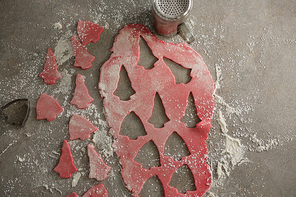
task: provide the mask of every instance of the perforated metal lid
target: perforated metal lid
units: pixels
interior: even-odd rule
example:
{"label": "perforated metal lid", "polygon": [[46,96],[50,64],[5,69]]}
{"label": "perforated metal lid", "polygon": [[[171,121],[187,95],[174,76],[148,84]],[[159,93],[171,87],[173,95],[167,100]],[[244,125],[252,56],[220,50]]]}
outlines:
{"label": "perforated metal lid", "polygon": [[154,0],[154,2],[153,7],[157,14],[169,20],[176,20],[187,16],[192,6],[192,1],[190,0]]}

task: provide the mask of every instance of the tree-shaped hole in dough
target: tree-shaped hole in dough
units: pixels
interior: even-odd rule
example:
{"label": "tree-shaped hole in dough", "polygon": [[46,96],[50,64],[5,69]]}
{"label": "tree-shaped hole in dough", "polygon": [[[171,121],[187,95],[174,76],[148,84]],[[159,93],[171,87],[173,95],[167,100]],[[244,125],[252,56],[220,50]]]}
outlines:
{"label": "tree-shaped hole in dough", "polygon": [[149,119],[148,122],[154,125],[155,128],[160,128],[164,127],[164,124],[169,121],[169,119],[166,114],[165,111],[162,101],[159,94],[156,92],[154,99],[154,104],[152,114]]}
{"label": "tree-shaped hole in dough", "polygon": [[143,145],[140,150],[139,150],[137,155],[134,160],[142,165],[143,168],[149,169],[152,167],[159,167],[160,165],[160,158],[158,150],[156,146],[152,140],[150,140],[150,141]]}
{"label": "tree-shaped hole in dough", "polygon": [[122,64],[120,71],[120,75],[119,80],[117,85],[117,89],[115,90],[114,95],[118,96],[121,99],[119,100],[125,101],[130,100],[130,97],[134,94],[136,93],[132,87],[131,85],[131,81],[130,80],[127,72],[124,66]]}
{"label": "tree-shaped hole in dough", "polygon": [[128,136],[130,140],[136,140],[139,136],[143,136],[147,135],[147,134],[141,120],[140,119],[134,112],[131,112],[125,117],[121,125],[120,132],[119,134],[124,136]]}

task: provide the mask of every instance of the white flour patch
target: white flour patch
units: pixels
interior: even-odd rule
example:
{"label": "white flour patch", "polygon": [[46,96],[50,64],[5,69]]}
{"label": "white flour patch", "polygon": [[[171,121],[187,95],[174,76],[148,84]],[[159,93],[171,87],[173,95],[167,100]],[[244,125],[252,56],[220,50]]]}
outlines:
{"label": "white flour patch", "polygon": [[63,77],[59,79],[58,87],[54,89],[53,93],[56,95],[60,94],[67,95],[67,96],[72,94],[73,84],[72,80],[73,74],[75,71],[74,69],[70,69],[70,71],[66,70],[60,71],[60,73],[62,76]]}
{"label": "white flour patch", "polygon": [[81,176],[81,173],[80,172],[76,172],[73,176],[72,185],[72,187],[76,187],[77,184]]}
{"label": "white flour patch", "polygon": [[226,121],[221,111],[219,111],[218,114],[218,119],[217,120],[221,128],[221,130],[225,135],[228,131]]}
{"label": "white flour patch", "polygon": [[99,119],[98,118],[100,127],[98,129],[95,133],[92,140],[95,144],[95,145],[101,149],[102,149],[102,153],[107,157],[113,156],[112,139],[112,137],[108,135],[108,132],[109,128],[107,125],[106,121]]}
{"label": "white flour patch", "polygon": [[224,135],[226,136],[225,149],[225,153],[228,153],[231,157],[231,161],[232,167],[233,167],[238,164],[242,159],[243,161],[245,151],[244,150],[242,144],[241,146],[241,141],[237,138],[230,137],[229,135]]}
{"label": "white flour patch", "polygon": [[257,135],[256,133],[252,135],[251,134],[252,142],[255,143],[256,143],[257,147],[256,146],[256,151],[259,152],[267,151],[279,145],[280,145],[280,143],[279,139],[275,138],[276,139],[268,139],[265,141],[261,139],[259,139],[258,140]]}
{"label": "white flour patch", "polygon": [[[231,171],[236,167],[234,166],[239,166],[243,162],[249,162],[249,160],[244,157],[245,152],[245,148],[242,144],[240,139],[232,137],[228,134],[229,131],[227,125],[227,121],[222,111],[221,106],[223,106],[226,113],[226,117],[230,117],[231,119],[231,114],[235,114],[241,120],[240,114],[241,115],[243,111],[248,112],[248,110],[244,108],[234,107],[230,106],[224,99],[223,97],[219,96],[216,92],[219,89],[221,89],[222,71],[220,65],[216,64],[216,72],[215,93],[214,92],[216,106],[217,108],[217,104],[220,108],[218,112],[217,121],[219,125],[223,136],[225,136],[224,141],[224,149],[222,149],[221,155],[217,164],[216,169],[211,170],[215,170],[217,177],[214,181],[213,185],[223,185],[227,177],[231,176]],[[212,192],[209,196],[215,196]]]}
{"label": "white flour patch", "polygon": [[242,109],[232,107],[227,103],[224,101],[226,100],[222,99],[224,98],[216,94],[214,94],[215,98],[215,102],[222,105],[226,107],[226,110],[227,114],[237,114],[235,115],[240,116],[241,112],[242,114]]}
{"label": "white flour patch", "polygon": [[231,137],[231,136],[227,134],[228,131],[226,121],[221,111],[219,111],[218,114],[218,122],[221,128],[222,133],[225,137],[225,147],[222,153],[222,155],[221,159],[218,163],[217,165],[217,169],[218,181],[220,181],[226,177],[225,175],[230,176],[230,172],[235,166],[240,164],[243,161],[249,161],[248,159],[244,157],[245,151],[243,146],[241,143],[240,139]]}
{"label": "white flour patch", "polygon": [[54,28],[60,30],[63,28],[61,23],[59,22],[55,23],[54,24]]}
{"label": "white flour patch", "polygon": [[21,157],[17,155],[18,156],[16,156],[18,161],[20,162],[24,162],[25,161],[25,157],[21,158]]}
{"label": "white flour patch", "polygon": [[222,74],[221,67],[217,64],[215,65],[216,75],[216,82],[213,84],[215,84],[215,88],[214,95],[216,91],[216,90],[220,89],[221,85],[220,86],[220,81],[222,78]]}
{"label": "white flour patch", "polygon": [[55,54],[56,61],[58,65],[59,66],[63,64],[67,61],[74,56],[74,51],[72,45],[71,36],[72,38],[72,33],[69,31],[59,39],[55,48],[54,54]]}
{"label": "white flour patch", "polygon": [[13,140],[13,142],[8,145],[0,154],[0,157],[13,145],[17,142],[17,140]]}

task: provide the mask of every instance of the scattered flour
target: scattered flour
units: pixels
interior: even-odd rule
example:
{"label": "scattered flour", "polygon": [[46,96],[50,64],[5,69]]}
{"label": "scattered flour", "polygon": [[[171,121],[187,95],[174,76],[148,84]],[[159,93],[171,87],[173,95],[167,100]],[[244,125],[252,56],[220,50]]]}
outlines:
{"label": "scattered flour", "polygon": [[98,147],[102,149],[102,153],[107,157],[113,156],[113,151],[114,153],[112,146],[112,137],[107,134],[109,129],[109,128],[107,125],[106,121],[104,121],[100,119],[98,119],[99,121],[100,128],[96,131],[95,132],[92,140],[95,144]]}
{"label": "scattered flour", "polygon": [[0,153],[0,157],[13,145],[17,142],[17,140],[13,140],[12,143],[11,143]]}
{"label": "scattered flour", "polygon": [[67,95],[67,96],[71,95],[72,91],[74,85],[72,81],[72,77],[76,77],[73,75],[75,71],[74,69],[70,69],[68,72],[68,70],[64,70],[60,71],[60,73],[62,76],[62,77],[59,82],[58,84],[57,82],[58,87],[53,90],[53,93],[56,95],[60,94]]}
{"label": "scattered flour", "polygon": [[[226,120],[221,110],[218,111],[218,116],[217,121],[221,129],[221,131],[225,137],[225,145],[224,149],[221,153],[221,155],[220,159],[217,164],[216,172],[217,176],[217,180],[213,180],[219,185],[223,185],[224,180],[231,175],[231,171],[236,165],[240,165],[243,162],[248,162],[249,160],[248,159],[244,157],[245,152],[244,147],[241,143],[240,139],[238,138],[231,137],[231,136],[227,134],[228,130]],[[232,107],[227,103],[225,102],[223,98],[215,93],[214,92],[215,97],[216,105],[219,104],[226,107],[226,113],[229,114],[235,114],[239,117],[242,112],[240,109]],[[215,92],[217,91],[216,90],[221,88],[220,81],[222,78],[222,74],[220,65],[216,65],[216,75],[217,79],[215,83],[215,88],[216,86]]]}
{"label": "scattered flour", "polygon": [[221,67],[217,64],[215,65],[216,75],[216,82],[213,84],[215,84],[215,88],[214,95],[216,91],[216,90],[220,89],[221,85],[220,86],[220,81],[222,78],[222,74]]}
{"label": "scattered flour", "polygon": [[231,163],[233,167],[236,165],[244,158],[244,154],[245,152],[242,145],[241,144],[240,140],[237,138],[233,138],[226,134],[225,153],[226,153],[230,154],[231,158]]}
{"label": "scattered flour", "polygon": [[206,197],[216,197],[216,195],[215,194],[211,192],[207,192],[205,196]]}
{"label": "scattered flour", "polygon": [[76,172],[73,176],[72,185],[72,187],[76,187],[77,184],[81,176],[81,173],[80,172]]}
{"label": "scattered flour", "polygon": [[275,138],[276,139],[269,139],[266,141],[257,138],[257,134],[256,133],[252,135],[251,134],[252,142],[256,143],[257,146],[256,149],[257,152],[267,151],[271,149],[280,144],[279,139]]}
{"label": "scattered flour", "polygon": [[228,177],[230,174],[230,170],[234,168],[234,166],[239,165],[243,160],[248,161],[248,159],[243,157],[245,152],[243,145],[241,143],[240,139],[231,137],[227,133],[228,131],[226,121],[221,111],[219,111],[218,114],[218,122],[221,128],[222,133],[225,137],[225,147],[222,153],[222,155],[221,162],[218,162],[217,166],[217,170],[218,180],[225,177],[225,173]]}
{"label": "scattered flour", "polygon": [[23,158],[19,157],[21,156],[16,156],[19,162],[24,162],[25,161],[25,157]]}
{"label": "scattered flour", "polygon": [[54,28],[60,30],[63,28],[61,23],[59,22],[55,23],[54,24]]}
{"label": "scattered flour", "polygon": [[60,66],[64,64],[64,63],[74,56],[74,51],[72,45],[71,36],[72,38],[72,33],[69,31],[59,39],[55,48],[54,54],[55,54],[56,61],[59,67]]}
{"label": "scattered flour", "polygon": [[226,121],[221,111],[219,111],[218,114],[218,119],[217,120],[220,126],[223,133],[226,134],[228,131]]}

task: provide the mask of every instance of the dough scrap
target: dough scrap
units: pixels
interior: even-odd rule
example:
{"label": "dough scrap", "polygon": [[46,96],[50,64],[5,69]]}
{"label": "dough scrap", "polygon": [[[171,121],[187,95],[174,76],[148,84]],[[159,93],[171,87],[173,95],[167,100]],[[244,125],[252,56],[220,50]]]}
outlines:
{"label": "dough scrap", "polygon": [[49,47],[46,58],[46,62],[44,66],[44,70],[39,74],[39,77],[43,79],[46,84],[50,85],[55,83],[57,79],[61,78],[62,77],[58,71],[57,70],[57,65],[53,51]]}
{"label": "dough scrap", "polygon": [[73,160],[69,144],[68,143],[66,140],[64,140],[62,149],[62,153],[60,157],[58,165],[54,168],[54,171],[58,173],[59,173],[61,178],[70,178],[72,173],[76,172],[77,170],[73,162]]}
{"label": "dough scrap", "polygon": [[98,181],[101,181],[107,178],[107,173],[110,171],[111,167],[105,164],[101,157],[97,153],[94,148],[90,145],[89,144],[87,148],[88,152],[90,168],[89,178],[94,178]]}
{"label": "dough scrap", "polygon": [[99,184],[93,187],[86,192],[82,197],[108,197],[108,194],[106,189],[102,183],[100,184]]}
{"label": "dough scrap", "polygon": [[[144,183],[151,177],[156,175],[162,183],[165,196],[202,196],[210,187],[212,181],[211,172],[206,162],[207,156],[207,149],[206,140],[210,131],[211,124],[211,120],[214,110],[214,83],[206,66],[199,54],[185,44],[166,43],[160,40],[148,30],[145,26],[137,24],[131,24],[122,29],[116,38],[112,50],[112,56],[102,65],[99,86],[100,93],[103,99],[107,123],[114,138],[113,146],[122,166],[121,174],[125,183],[134,196],[138,196]],[[192,173],[196,190],[184,193],[179,193],[177,189],[168,185],[174,172],[183,165],[187,165]],[[132,112],[135,113],[140,119],[146,131],[147,135],[139,137],[135,140],[131,140],[126,136],[120,135],[120,126],[125,117]],[[160,156],[160,166],[148,169],[144,169],[141,164],[134,161],[134,160],[142,146],[152,140],[156,146]],[[164,156],[164,150],[166,141],[173,132],[177,133],[187,145],[190,155],[182,157],[181,161],[176,161],[171,157]],[[132,87],[136,93],[127,101],[121,101],[119,97],[113,94],[117,87],[120,75],[120,69],[124,65],[131,82]],[[156,128],[147,121],[151,115],[154,103],[154,96],[157,92],[159,95],[169,121],[165,123],[163,128]],[[140,36],[144,39],[158,61],[154,63],[154,68],[147,70],[138,65],[139,58],[139,44]],[[165,63],[163,58],[167,58],[184,67],[191,70],[190,76],[192,77],[191,81],[186,84],[176,84],[174,76],[169,68]],[[187,99],[190,93],[192,93],[197,115],[201,121],[197,123],[195,128],[188,128],[180,120],[184,115],[187,103]]]}
{"label": "dough scrap", "polygon": [[82,140],[89,138],[90,134],[96,131],[97,129],[92,123],[85,118],[77,114],[73,114],[70,120],[69,124],[69,128],[70,140],[74,140],[79,138]]}
{"label": "dough scrap", "polygon": [[95,57],[89,54],[88,52],[78,40],[73,36],[72,37],[72,44],[74,51],[75,56],[75,60],[74,67],[81,67],[83,70],[88,69],[93,65],[91,64],[95,58]]}
{"label": "dough scrap", "polygon": [[98,36],[103,32],[104,28],[94,23],[87,21],[79,21],[77,27],[77,33],[79,38],[83,45],[85,45],[91,42],[95,42],[94,43],[98,41],[100,37]]}
{"label": "dough scrap", "polygon": [[77,106],[77,108],[82,109],[84,109],[88,107],[90,103],[94,101],[94,99],[89,95],[88,90],[84,83],[84,81],[80,74],[77,74],[76,79],[76,87],[74,92],[74,96],[70,103]]}
{"label": "dough scrap", "polygon": [[36,110],[37,114],[37,120],[46,119],[49,121],[51,121],[55,119],[57,114],[61,113],[63,110],[63,109],[56,100],[52,97],[44,93],[43,92],[37,102]]}
{"label": "dough scrap", "polygon": [[76,193],[75,192],[73,193],[72,193],[69,195],[65,197],[78,197]]}

